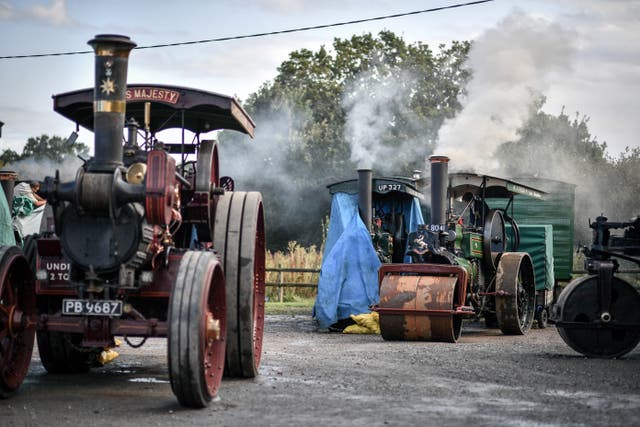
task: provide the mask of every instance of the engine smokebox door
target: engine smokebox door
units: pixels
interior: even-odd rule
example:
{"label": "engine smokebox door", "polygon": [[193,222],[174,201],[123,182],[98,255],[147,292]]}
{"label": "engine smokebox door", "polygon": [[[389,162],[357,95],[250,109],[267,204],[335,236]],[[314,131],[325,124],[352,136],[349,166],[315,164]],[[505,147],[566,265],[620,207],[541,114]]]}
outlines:
{"label": "engine smokebox door", "polygon": [[108,272],[117,270],[121,264],[130,259],[135,253],[141,238],[141,216],[133,204],[124,205],[117,217],[112,219],[107,216],[79,215],[74,207],[65,208],[61,218],[62,228],[60,239],[64,254],[77,266],[83,270],[88,270],[91,265],[96,272]]}

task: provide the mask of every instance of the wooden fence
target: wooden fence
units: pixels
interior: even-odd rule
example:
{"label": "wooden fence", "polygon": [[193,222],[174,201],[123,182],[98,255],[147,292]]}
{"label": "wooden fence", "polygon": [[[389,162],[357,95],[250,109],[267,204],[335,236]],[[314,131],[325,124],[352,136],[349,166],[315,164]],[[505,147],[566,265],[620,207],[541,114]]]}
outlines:
{"label": "wooden fence", "polygon": [[278,298],[279,302],[283,302],[284,290],[287,287],[299,287],[316,288],[318,281],[316,278],[315,282],[284,282],[284,273],[312,273],[319,276],[320,269],[302,268],[287,268],[275,267],[273,268],[266,268],[266,272],[278,272],[277,279],[275,282],[266,282],[265,286],[274,286],[278,288]]}

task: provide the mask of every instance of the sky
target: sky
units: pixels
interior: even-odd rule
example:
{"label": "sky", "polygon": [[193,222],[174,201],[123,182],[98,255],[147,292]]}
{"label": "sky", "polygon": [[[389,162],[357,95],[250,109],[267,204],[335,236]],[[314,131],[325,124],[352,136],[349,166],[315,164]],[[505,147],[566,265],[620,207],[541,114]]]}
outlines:
{"label": "sky", "polygon": [[[128,79],[130,83],[157,83],[192,87],[245,99],[277,74],[277,68],[293,50],[330,48],[334,39],[389,30],[401,36],[407,43],[420,42],[436,47],[454,40],[471,40],[482,42],[470,60],[474,66],[483,67],[474,86],[479,95],[485,89],[502,94],[501,102],[481,96],[469,105],[475,118],[492,117],[498,108],[520,110],[515,100],[524,87],[532,86],[548,98],[544,110],[551,114],[566,113],[589,117],[589,129],[598,141],[607,143],[609,156],[616,157],[628,147],[638,147],[640,126],[640,0],[496,0],[487,3],[390,19],[274,36],[132,51],[130,58]],[[87,41],[97,34],[124,34],[142,46],[243,35],[334,23],[415,11],[462,3],[468,0],[219,0],[167,1],[153,0],[99,1],[73,0],[0,0],[0,57],[90,50]],[[93,86],[93,54],[12,59],[0,59],[0,121],[5,122],[0,139],[0,151],[9,148],[20,153],[28,138],[45,134],[67,137],[75,125],[53,112],[51,95]],[[448,127],[443,138],[463,138],[454,128],[471,124],[463,120]],[[80,140],[91,146],[93,137],[81,128]]]}

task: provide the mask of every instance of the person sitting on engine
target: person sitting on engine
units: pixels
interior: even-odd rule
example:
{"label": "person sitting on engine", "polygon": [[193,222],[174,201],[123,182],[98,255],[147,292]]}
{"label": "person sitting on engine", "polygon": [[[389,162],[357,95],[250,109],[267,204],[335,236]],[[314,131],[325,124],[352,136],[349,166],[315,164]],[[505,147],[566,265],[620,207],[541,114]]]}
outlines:
{"label": "person sitting on engine", "polygon": [[46,204],[46,199],[43,198],[37,193],[40,189],[40,183],[37,181],[32,181],[29,183],[23,182],[17,185],[14,189],[14,203],[17,197],[20,203],[21,202],[20,197],[24,197],[30,200],[33,205],[32,210],[45,204]]}
{"label": "person sitting on engine", "polygon": [[40,188],[40,183],[36,181],[30,182],[22,182],[15,186],[13,196],[12,209],[13,224],[17,243],[21,243],[26,235],[39,233],[45,206],[47,202],[37,193]]}

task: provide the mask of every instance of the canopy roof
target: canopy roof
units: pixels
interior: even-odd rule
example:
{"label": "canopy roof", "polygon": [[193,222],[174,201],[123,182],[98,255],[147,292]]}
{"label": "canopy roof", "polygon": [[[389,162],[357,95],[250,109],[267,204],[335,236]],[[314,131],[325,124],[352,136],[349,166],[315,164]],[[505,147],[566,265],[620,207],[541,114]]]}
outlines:
{"label": "canopy roof", "polygon": [[[416,188],[415,181],[407,178],[399,177],[374,177],[372,180],[372,192],[375,194],[385,194],[393,192],[404,193],[412,197],[415,197],[421,200],[425,199],[424,195]],[[342,192],[352,194],[358,194],[358,179],[350,179],[352,180],[341,181],[328,185],[327,187],[332,195],[338,192]]]}
{"label": "canopy roof", "polygon": [[517,194],[520,194],[539,199],[543,198],[546,192],[535,188],[506,179],[485,175],[479,175],[471,173],[454,173],[449,175],[449,186],[452,192],[451,197],[456,198],[462,196],[466,193],[470,193],[488,198],[509,198]]}
{"label": "canopy roof", "polygon": [[[139,123],[140,127],[144,127],[144,104],[150,102],[150,130],[152,134],[170,128],[183,128],[197,134],[224,129],[234,130],[254,136],[255,123],[234,97],[184,87],[150,84],[129,84],[127,88],[126,120],[133,118]],[[94,87],[52,96],[55,111],[86,129],[93,130],[93,113]]]}

